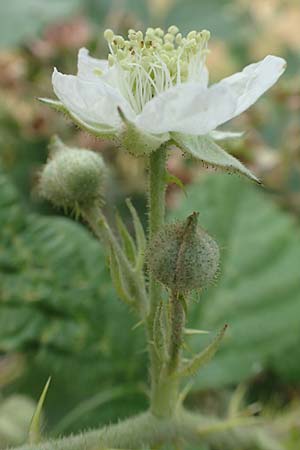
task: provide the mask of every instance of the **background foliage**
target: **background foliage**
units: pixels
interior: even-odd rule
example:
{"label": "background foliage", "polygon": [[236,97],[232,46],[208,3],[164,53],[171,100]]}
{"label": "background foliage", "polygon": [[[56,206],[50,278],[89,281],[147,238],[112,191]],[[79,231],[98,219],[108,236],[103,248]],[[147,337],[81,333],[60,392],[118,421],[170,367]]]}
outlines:
{"label": "background foliage", "polygon": [[[101,247],[82,223],[76,223],[40,201],[35,190],[39,170],[46,159],[48,141],[55,132],[68,142],[90,147],[101,152],[111,167],[111,184],[107,200],[109,217],[115,206],[125,215],[124,197],[130,195],[141,214],[145,212],[145,168],[143,163],[117,151],[109,144],[92,139],[34,100],[38,96],[52,96],[50,77],[53,65],[66,72],[75,72],[77,49],[84,45],[99,56],[106,56],[101,33],[107,26],[122,32],[131,27],[142,27],[151,24],[166,26],[175,23],[184,30],[206,28],[212,30],[211,54],[208,59],[213,81],[229,74],[251,61],[273,52],[288,59],[288,70],[278,85],[247,113],[234,121],[231,128],[246,131],[245,138],[227,144],[228,150],[238,156],[263,179],[264,188],[258,188],[235,176],[208,174],[181,156],[174,148],[170,154],[169,170],[189,186],[187,199],[177,187],[170,187],[166,196],[171,217],[183,216],[195,210],[200,212],[201,223],[220,243],[222,250],[222,265],[218,280],[212,288],[196,296],[192,303],[191,327],[207,329],[213,332],[225,322],[230,324],[228,335],[217,357],[194,382],[194,388],[188,399],[193,406],[222,413],[232,390],[242,382],[248,386],[247,401],[264,403],[274,413],[285,408],[298,408],[299,400],[300,283],[299,279],[300,147],[300,36],[299,31],[300,9],[297,0],[212,0],[208,2],[193,0],[112,1],[104,0],[23,1],[11,0],[1,5],[0,24],[0,325],[0,446],[23,442],[35,402],[50,374],[52,379],[45,412],[47,434],[75,431],[136,412],[146,406],[146,374],[145,341],[141,329],[131,330],[136,321],[118,301],[111,285]],[[187,353],[205,345],[207,337],[189,337]],[[299,433],[291,425],[287,449],[299,449]],[[10,424],[11,433],[4,433],[2,423]],[[16,418],[15,409],[20,410],[20,418]]]}

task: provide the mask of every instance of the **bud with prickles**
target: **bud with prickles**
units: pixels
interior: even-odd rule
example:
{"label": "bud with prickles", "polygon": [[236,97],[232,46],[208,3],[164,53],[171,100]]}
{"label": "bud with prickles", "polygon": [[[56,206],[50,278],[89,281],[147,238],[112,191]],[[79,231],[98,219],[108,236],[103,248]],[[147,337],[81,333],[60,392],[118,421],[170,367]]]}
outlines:
{"label": "bud with prickles", "polygon": [[202,228],[197,225],[198,217],[197,212],[189,216],[185,222],[167,225],[155,235],[149,245],[147,254],[148,266],[154,277],[159,281],[174,291],[181,292],[185,292],[206,287],[214,278],[218,269],[219,259],[219,249],[217,244]]}
{"label": "bud with prickles", "polygon": [[79,211],[93,207],[102,203],[106,170],[102,157],[91,150],[76,148],[72,148],[65,145],[55,136],[50,145],[50,157],[40,176],[39,185],[40,194],[56,206]]}

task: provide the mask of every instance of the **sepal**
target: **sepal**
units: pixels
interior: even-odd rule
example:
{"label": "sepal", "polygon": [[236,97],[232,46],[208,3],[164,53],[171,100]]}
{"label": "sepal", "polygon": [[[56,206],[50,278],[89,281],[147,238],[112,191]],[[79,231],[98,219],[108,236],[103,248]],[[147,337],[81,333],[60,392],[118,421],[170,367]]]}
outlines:
{"label": "sepal", "polygon": [[122,246],[123,251],[127,258],[129,263],[133,269],[139,272],[143,269],[145,256],[145,251],[147,243],[145,233],[143,227],[136,211],[130,200],[131,199],[126,199],[126,204],[131,214],[134,228],[135,235],[135,239],[133,239],[126,226],[118,213],[116,213],[116,222]]}
{"label": "sepal", "polygon": [[39,443],[42,439],[41,431],[42,427],[42,411],[51,381],[51,377],[49,377],[45,385],[41,394],[37,405],[35,411],[31,420],[28,436],[29,436],[29,443],[31,444],[35,444]]}
{"label": "sepal", "polygon": [[65,113],[66,115],[68,112],[67,108],[63,105],[63,103],[57,100],[46,98],[38,97],[37,100],[38,100],[42,103],[50,107],[56,111]]}
{"label": "sepal", "polygon": [[214,130],[210,132],[209,135],[213,140],[219,141],[228,140],[239,139],[243,137],[244,136],[244,132],[236,132],[228,131]]}
{"label": "sepal", "polygon": [[167,360],[168,356],[168,340],[166,323],[164,315],[165,311],[164,310],[163,302],[161,301],[158,305],[156,309],[153,324],[153,337],[155,349],[159,359],[163,362]]}
{"label": "sepal", "polygon": [[203,136],[195,136],[179,133],[172,133],[172,137],[176,145],[186,153],[212,167],[217,168],[230,173],[239,173],[260,184],[260,180],[245,166],[237,159],[224,150],[216,143],[215,143],[211,137],[207,135]]}
{"label": "sepal", "polygon": [[184,193],[186,196],[186,190],[184,185],[182,181],[177,177],[166,170],[165,176],[165,180],[166,184],[174,184],[180,188]]}
{"label": "sepal", "polygon": [[219,333],[211,343],[201,352],[183,366],[175,375],[179,378],[186,377],[195,375],[201,368],[211,360],[217,351],[223,339],[225,332],[228,327],[226,323]]}
{"label": "sepal", "polygon": [[118,108],[118,111],[123,124],[122,129],[118,134],[117,139],[118,144],[125,149],[130,153],[137,157],[141,156],[148,155],[159,148],[159,147],[170,139],[169,133],[158,134],[158,135],[151,134],[138,128],[135,124],[127,119],[121,108]]}
{"label": "sepal", "polygon": [[118,212],[117,211],[115,216],[116,220],[116,223],[118,230],[123,250],[127,257],[129,262],[133,265],[135,264],[137,255],[137,250],[136,245],[132,237],[122,219]]}
{"label": "sepal", "polygon": [[130,288],[128,281],[128,274],[122,265],[119,259],[117,254],[111,245],[109,256],[109,263],[111,276],[113,284],[116,290],[118,296],[123,302],[132,307],[136,305],[136,300],[134,294]]}
{"label": "sepal", "polygon": [[190,335],[209,334],[210,332],[206,330],[202,330],[196,329],[185,328],[184,330],[184,334],[187,335],[192,336]]}
{"label": "sepal", "polygon": [[96,123],[88,123],[83,120],[77,115],[69,111],[60,101],[46,98],[37,98],[40,102],[50,107],[56,111],[61,112],[67,117],[73,121],[77,126],[90,134],[94,135],[94,136],[102,139],[106,139],[110,140],[116,138],[117,130],[111,127],[106,126]]}

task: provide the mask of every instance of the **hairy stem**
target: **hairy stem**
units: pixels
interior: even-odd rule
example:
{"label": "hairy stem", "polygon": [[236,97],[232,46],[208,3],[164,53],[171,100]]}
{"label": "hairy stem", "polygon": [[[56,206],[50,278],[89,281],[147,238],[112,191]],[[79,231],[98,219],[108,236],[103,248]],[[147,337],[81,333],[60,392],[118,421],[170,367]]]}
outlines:
{"label": "hairy stem", "polygon": [[140,316],[143,318],[147,315],[148,309],[148,302],[143,273],[133,268],[120,245],[101,210],[97,208],[93,208],[84,212],[84,217],[97,238],[102,241],[104,247],[108,252],[110,247],[112,247],[119,260],[122,265],[127,276],[127,281],[132,284],[132,289],[135,293],[136,299],[136,303],[131,306],[135,306],[139,312]]}
{"label": "hairy stem", "polygon": [[184,410],[179,410],[173,418],[158,418],[150,413],[146,412],[114,425],[107,426],[101,429],[90,431],[77,435],[33,445],[27,445],[13,449],[15,450],[103,450],[108,448],[121,449],[137,449],[162,446],[182,441],[194,443],[198,445],[207,445],[224,450],[231,450],[237,448],[268,450],[283,450],[279,442],[270,436],[273,431],[269,425],[250,422],[248,418],[228,422],[224,422],[216,418],[203,416],[198,414],[190,413]]}
{"label": "hairy stem", "polygon": [[185,314],[182,301],[183,302],[184,300],[180,298],[180,294],[172,290],[170,301],[170,315],[171,329],[169,358],[168,371],[171,375],[177,368],[179,364],[180,360],[180,352],[182,344],[183,338],[183,330],[185,322]]}
{"label": "hairy stem", "polygon": [[[165,205],[166,171],[165,167],[166,161],[166,147],[162,146],[150,155],[149,166],[149,226],[148,230],[149,236],[149,240],[163,226],[165,218]],[[159,379],[161,363],[155,350],[152,344],[153,340],[153,328],[156,310],[162,297],[162,286],[149,274],[149,287],[150,309],[147,321],[147,326],[149,345],[150,366],[151,386],[151,409],[156,415],[161,415],[161,403],[157,404],[158,395],[157,390],[159,383]]]}

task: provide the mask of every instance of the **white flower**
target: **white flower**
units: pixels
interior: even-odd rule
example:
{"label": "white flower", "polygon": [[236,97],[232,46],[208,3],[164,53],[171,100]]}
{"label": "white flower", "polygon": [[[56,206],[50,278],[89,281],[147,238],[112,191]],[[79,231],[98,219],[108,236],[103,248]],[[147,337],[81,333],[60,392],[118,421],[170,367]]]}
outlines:
{"label": "white flower", "polygon": [[145,144],[142,152],[150,153],[166,141],[174,141],[183,149],[209,164],[224,167],[222,159],[226,159],[228,169],[240,171],[249,176],[255,178],[242,164],[222,150],[213,140],[234,137],[232,133],[227,134],[215,129],[247,109],[268,89],[275,83],[285,69],[286,63],[282,58],[269,55],[261,61],[245,67],[243,71],[228,77],[215,84],[208,86],[208,72],[205,64],[209,31],[197,32],[193,31],[183,38],[176,26],[171,26],[166,34],[160,29],[148,28],[144,36],[142,32],[128,31],[128,41],[108,30],[104,34],[110,49],[108,60],[100,60],[90,57],[87,49],[80,49],[78,57],[78,72],[76,76],[62,74],[55,69],[52,78],[53,88],[60,102],[43,99],[49,104],[68,113],[76,123],[98,136],[118,137],[127,148],[134,153],[141,153],[141,146]]}

